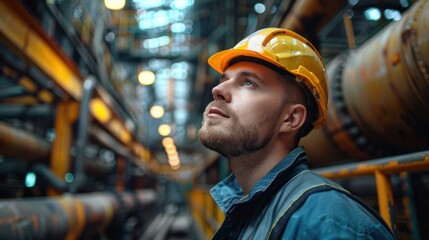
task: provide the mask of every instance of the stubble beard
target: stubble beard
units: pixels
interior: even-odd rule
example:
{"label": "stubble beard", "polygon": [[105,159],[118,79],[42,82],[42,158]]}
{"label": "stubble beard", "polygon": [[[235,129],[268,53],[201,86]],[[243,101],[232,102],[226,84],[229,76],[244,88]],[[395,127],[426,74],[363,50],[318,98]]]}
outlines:
{"label": "stubble beard", "polygon": [[198,134],[200,142],[208,148],[228,158],[238,157],[242,155],[251,153],[259,150],[266,146],[273,136],[275,127],[276,120],[278,119],[281,110],[279,107],[276,111],[257,122],[253,122],[245,124],[239,122],[237,116],[232,113],[227,121],[231,121],[235,124],[227,125],[229,126],[218,130],[216,124],[204,116],[202,126]]}

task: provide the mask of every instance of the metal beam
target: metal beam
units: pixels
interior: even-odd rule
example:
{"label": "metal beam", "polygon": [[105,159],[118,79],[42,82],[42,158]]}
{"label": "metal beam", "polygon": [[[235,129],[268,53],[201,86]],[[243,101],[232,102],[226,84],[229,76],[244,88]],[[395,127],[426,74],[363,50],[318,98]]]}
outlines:
{"label": "metal beam", "polygon": [[54,115],[54,109],[52,106],[39,104],[35,105],[19,105],[13,104],[15,105],[9,105],[1,104],[0,107],[0,117],[5,118],[32,118],[30,119],[39,118],[52,118]]}

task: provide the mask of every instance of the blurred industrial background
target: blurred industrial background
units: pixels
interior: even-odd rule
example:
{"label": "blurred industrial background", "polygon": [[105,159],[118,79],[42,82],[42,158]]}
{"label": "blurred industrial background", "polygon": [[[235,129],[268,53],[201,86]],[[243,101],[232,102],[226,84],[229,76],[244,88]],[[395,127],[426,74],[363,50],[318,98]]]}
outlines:
{"label": "blurred industrial background", "polygon": [[215,52],[232,47],[245,36],[263,27],[284,27],[302,34],[318,48],[327,64],[329,92],[328,120],[324,127],[308,135],[302,142],[309,153],[312,167],[319,173],[335,180],[373,206],[397,233],[399,239],[429,239],[429,206],[427,202],[429,192],[429,1],[397,0],[368,1],[364,0],[76,0],[0,0],[0,239],[210,239],[222,221],[223,215],[208,195],[209,188],[230,173],[227,160],[202,146],[197,138],[204,108],[212,99],[211,88],[216,85],[219,75],[207,65],[207,58]]}

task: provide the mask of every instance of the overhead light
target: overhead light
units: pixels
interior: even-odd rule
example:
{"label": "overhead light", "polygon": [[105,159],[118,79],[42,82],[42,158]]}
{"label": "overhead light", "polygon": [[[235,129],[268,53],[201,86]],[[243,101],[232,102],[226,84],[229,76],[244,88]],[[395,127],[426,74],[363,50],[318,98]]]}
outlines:
{"label": "overhead light", "polygon": [[175,145],[173,145],[165,147],[165,150],[168,156],[178,155],[177,154],[177,149]]}
{"label": "overhead light", "polygon": [[73,182],[74,178],[74,175],[71,173],[66,173],[64,177],[65,182],[69,183]]}
{"label": "overhead light", "polygon": [[144,40],[143,43],[143,47],[146,49],[158,48],[169,45],[171,41],[169,36],[162,36],[161,37],[153,38]]}
{"label": "overhead light", "polygon": [[111,42],[110,43],[114,41],[116,37],[114,33],[113,32],[109,32],[105,35],[105,39],[107,42]]}
{"label": "overhead light", "polygon": [[407,0],[400,0],[400,5],[405,8],[409,6],[409,1]]}
{"label": "overhead light", "polygon": [[161,118],[164,114],[164,108],[161,106],[159,106],[155,105],[150,108],[150,113],[152,117],[157,118]]}
{"label": "overhead light", "polygon": [[390,20],[399,21],[401,18],[402,17],[400,12],[398,10],[390,9],[385,9],[384,14],[385,18]]}
{"label": "overhead light", "polygon": [[170,125],[166,124],[161,124],[158,128],[158,133],[162,136],[167,136],[171,133],[171,129]]}
{"label": "overhead light", "polygon": [[29,187],[30,188],[35,186],[36,182],[36,174],[33,172],[28,172],[26,175],[25,179],[25,183],[26,187]]}
{"label": "overhead light", "polygon": [[179,157],[171,157],[173,158],[169,158],[168,161],[170,165],[171,168],[175,170],[179,169],[180,167],[180,161]]}
{"label": "overhead light", "polygon": [[186,28],[186,25],[183,23],[178,22],[176,23],[171,24],[171,28],[170,26],[172,32],[175,33],[181,33],[185,32]]}
{"label": "overhead light", "polygon": [[192,6],[194,4],[194,0],[173,0],[170,5],[171,8],[182,10]]}
{"label": "overhead light", "polygon": [[254,9],[257,13],[262,14],[264,11],[265,13],[266,8],[264,4],[260,3],[256,3],[254,6]]}
{"label": "overhead light", "polygon": [[369,20],[374,21],[378,21],[381,17],[381,13],[379,9],[378,8],[370,7],[372,8],[368,8],[365,12],[365,17]]}
{"label": "overhead light", "polygon": [[125,6],[126,0],[105,0],[104,3],[106,7],[107,8],[111,10],[119,10],[123,8]]}
{"label": "overhead light", "polygon": [[164,146],[165,150],[168,160],[168,162],[171,168],[176,170],[180,168],[180,160],[174,141],[171,137],[165,137],[162,141],[162,145]]}
{"label": "overhead light", "polygon": [[162,141],[162,145],[166,148],[169,146],[174,145],[174,140],[170,137],[165,137]]}
{"label": "overhead light", "polygon": [[155,74],[153,72],[149,71],[141,71],[138,75],[138,81],[143,85],[150,85],[154,83],[155,79]]}

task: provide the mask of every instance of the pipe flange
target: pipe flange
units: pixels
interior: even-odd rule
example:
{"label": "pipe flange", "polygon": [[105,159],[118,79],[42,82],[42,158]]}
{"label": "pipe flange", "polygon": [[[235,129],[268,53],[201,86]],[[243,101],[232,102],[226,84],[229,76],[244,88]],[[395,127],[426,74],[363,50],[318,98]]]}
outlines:
{"label": "pipe flange", "polygon": [[[356,52],[353,50],[348,50],[339,56],[340,60],[338,65],[333,75],[331,84],[332,106],[334,106],[341,124],[341,128],[346,132],[348,136],[362,154],[358,154],[361,156],[373,157],[377,156],[381,156],[383,154],[381,148],[377,146],[377,144],[371,141],[366,137],[364,133],[359,127],[351,116],[344,98],[343,87],[342,82],[343,78],[342,77],[344,69],[348,62],[353,56]],[[337,145],[341,145],[343,143],[336,142]]]}

